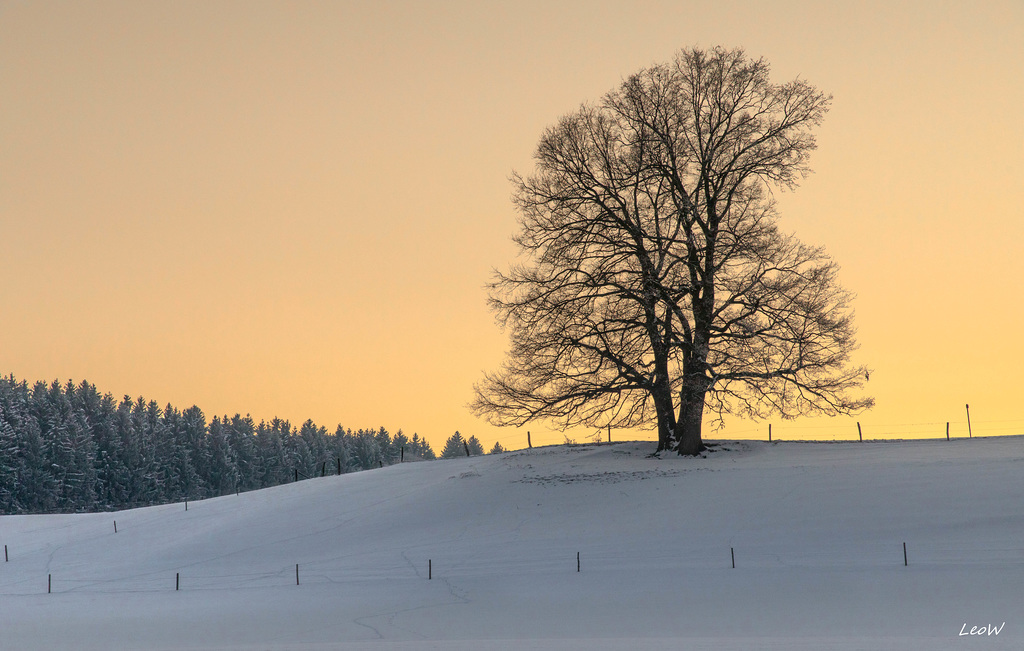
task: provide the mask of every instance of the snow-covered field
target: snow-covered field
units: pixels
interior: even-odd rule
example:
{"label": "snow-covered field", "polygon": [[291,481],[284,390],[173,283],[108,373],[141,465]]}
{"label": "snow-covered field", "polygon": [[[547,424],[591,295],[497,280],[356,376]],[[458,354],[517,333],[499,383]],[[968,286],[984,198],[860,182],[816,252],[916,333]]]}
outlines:
{"label": "snow-covered field", "polygon": [[1,517],[0,538],[10,559],[0,566],[0,650],[43,649],[372,649],[1024,649],[1024,437],[973,440],[842,443],[721,443],[705,458],[650,458],[653,443],[548,447],[477,458],[407,464],[197,502],[103,514]]}

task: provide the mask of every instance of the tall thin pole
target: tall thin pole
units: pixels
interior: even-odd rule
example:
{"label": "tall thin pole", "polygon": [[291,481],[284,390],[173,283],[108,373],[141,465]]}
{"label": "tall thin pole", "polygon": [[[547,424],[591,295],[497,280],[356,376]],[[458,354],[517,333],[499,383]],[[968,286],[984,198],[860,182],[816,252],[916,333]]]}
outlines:
{"label": "tall thin pole", "polygon": [[863,439],[862,434],[861,425],[858,421],[857,423],[857,427],[858,431],[859,439],[862,443]]}
{"label": "tall thin pole", "polygon": [[527,433],[528,447],[528,448],[532,448],[532,444],[529,430]]}
{"label": "tall thin pole", "polygon": [[969,432],[969,438],[973,438],[972,437],[969,408],[969,403],[964,406],[966,407],[967,417],[967,421]]}
{"label": "tall thin pole", "polygon": [[768,429],[768,441],[771,442],[772,440],[772,426],[769,422]]}

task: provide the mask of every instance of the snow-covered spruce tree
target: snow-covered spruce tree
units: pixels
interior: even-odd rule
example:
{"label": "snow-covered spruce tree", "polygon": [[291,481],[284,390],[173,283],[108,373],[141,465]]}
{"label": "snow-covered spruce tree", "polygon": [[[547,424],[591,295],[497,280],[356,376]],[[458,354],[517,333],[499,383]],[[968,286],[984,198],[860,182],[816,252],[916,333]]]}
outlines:
{"label": "snow-covered spruce tree", "polygon": [[20,456],[17,435],[11,424],[6,420],[3,400],[0,400],[0,513],[16,513],[20,511],[20,505],[16,498],[16,492],[19,475]]}
{"label": "snow-covered spruce tree", "polygon": [[500,442],[496,442],[488,453],[489,454],[500,454],[506,451],[501,445]]}
{"label": "snow-covered spruce tree", "polygon": [[418,433],[415,433],[410,441],[410,445],[413,453],[416,457],[427,460],[432,460],[436,458],[436,455],[428,441],[425,438],[419,437]]}
{"label": "snow-covered spruce tree", "polygon": [[393,459],[400,460],[404,450],[406,454],[411,454],[411,450],[410,441],[400,428],[397,433],[392,437],[391,444],[391,455]]}
{"label": "snow-covered spruce tree", "polygon": [[343,426],[339,424],[331,441],[330,449],[331,459],[340,460],[341,471],[344,473],[349,471],[350,460],[349,445],[349,436]]}
{"label": "snow-covered spruce tree", "polygon": [[735,49],[683,50],[670,62],[639,71],[594,104],[584,105],[545,131],[535,152],[536,170],[530,177],[514,176],[514,202],[521,216],[516,242],[525,260],[490,284],[490,301],[501,325],[512,333],[506,365],[477,384],[473,410],[496,425],[519,425],[546,418],[562,426],[657,427],[659,449],[694,455],[702,451],[702,423],[706,412],[719,421],[727,413],[746,416],[853,413],[874,404],[856,393],[867,373],[849,362],[856,345],[850,294],[837,283],[838,267],[822,249],[805,245],[779,228],[773,190],[793,188],[806,172],[818,127],[832,98],[801,79],[776,85],[769,78],[769,64]]}
{"label": "snow-covered spruce tree", "polygon": [[356,469],[361,470],[365,470],[379,467],[383,460],[382,452],[379,439],[376,431],[360,429],[353,435],[352,442],[352,456]]}
{"label": "snow-covered spruce tree", "polygon": [[453,435],[448,438],[441,453],[441,458],[454,458],[466,456],[465,446],[466,442],[460,432],[456,431]]}
{"label": "snow-covered spruce tree", "polygon": [[471,435],[466,441],[469,452],[471,456],[479,456],[485,453],[482,443],[479,440],[475,435]]}

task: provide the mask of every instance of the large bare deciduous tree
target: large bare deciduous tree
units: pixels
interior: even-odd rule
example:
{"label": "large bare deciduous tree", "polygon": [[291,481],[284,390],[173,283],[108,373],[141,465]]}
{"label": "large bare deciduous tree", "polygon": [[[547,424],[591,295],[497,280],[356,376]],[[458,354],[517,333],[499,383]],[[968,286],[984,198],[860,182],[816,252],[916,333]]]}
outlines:
{"label": "large bare deciduous tree", "polygon": [[565,426],[658,427],[660,449],[695,455],[703,449],[701,427],[706,413],[719,422],[726,413],[752,417],[851,413],[870,406],[873,400],[856,395],[868,373],[849,359],[856,346],[849,293],[837,283],[837,266],[822,249],[807,246],[779,229],[773,189],[792,189],[808,171],[808,156],[815,147],[814,131],[826,114],[832,98],[800,79],[777,85],[769,80],[769,65],[738,50],[683,50],[669,63],[640,70],[594,105],[585,105],[545,131],[536,150],[536,172],[526,177],[513,174],[514,201],[522,219],[516,237],[523,260],[489,284],[490,302],[512,339],[506,364],[477,385],[473,410],[497,425],[519,425],[545,418]]}

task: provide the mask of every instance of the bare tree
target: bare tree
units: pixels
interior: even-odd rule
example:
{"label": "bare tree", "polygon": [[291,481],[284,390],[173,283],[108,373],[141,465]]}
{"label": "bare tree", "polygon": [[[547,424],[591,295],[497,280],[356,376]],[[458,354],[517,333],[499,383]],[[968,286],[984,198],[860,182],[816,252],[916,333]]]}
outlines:
{"label": "bare tree", "polygon": [[800,79],[779,85],[770,82],[767,62],[749,59],[742,50],[682,50],[672,62],[639,71],[595,105],[585,105],[545,131],[536,151],[536,173],[526,178],[513,174],[514,200],[522,218],[516,240],[524,260],[490,283],[490,301],[501,325],[512,333],[506,365],[477,384],[473,410],[496,425],[520,425],[535,419],[550,419],[566,427],[581,425],[622,428],[658,426],[659,449],[694,455],[702,450],[701,425],[706,410],[719,422],[726,413],[759,418],[776,411],[786,418],[805,413],[842,414],[872,406],[872,399],[850,395],[861,385],[867,370],[850,365],[850,354],[856,347],[849,294],[837,283],[837,265],[819,248],[808,247],[778,229],[773,188],[792,189],[809,170],[807,160],[816,143],[812,132],[827,112],[831,98]]}

